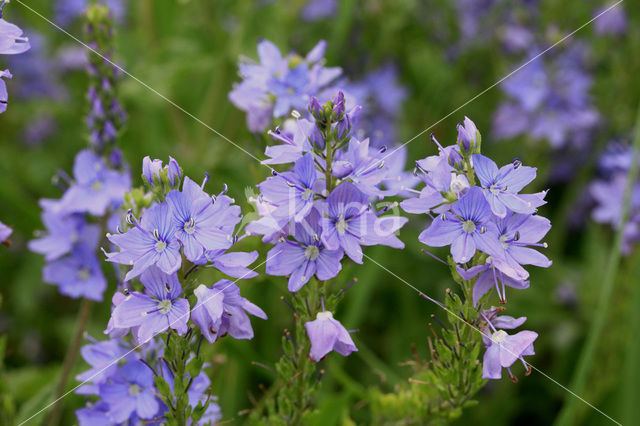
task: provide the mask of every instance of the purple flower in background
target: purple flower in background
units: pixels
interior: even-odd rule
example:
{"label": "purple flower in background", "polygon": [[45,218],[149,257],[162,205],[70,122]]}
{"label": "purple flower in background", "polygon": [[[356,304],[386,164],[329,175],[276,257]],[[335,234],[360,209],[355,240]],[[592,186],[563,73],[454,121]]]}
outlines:
{"label": "purple flower in background", "polygon": [[518,213],[533,213],[541,205],[545,203],[544,199],[538,194],[518,194],[523,188],[535,179],[536,173],[536,168],[524,166],[517,160],[498,169],[496,163],[481,154],[474,154],[472,158],[474,170],[482,186],[485,197],[495,215],[499,217],[505,217],[508,209]]}
{"label": "purple flower in background", "polygon": [[273,204],[278,207],[272,213],[274,217],[288,218],[292,218],[296,221],[302,220],[310,211],[314,201],[315,187],[318,177],[314,162],[314,153],[307,153],[295,162],[292,172],[277,173],[259,185],[261,193],[265,200]]}
{"label": "purple flower in background", "polygon": [[315,21],[333,16],[335,14],[337,7],[336,0],[308,0],[303,9],[301,14],[303,19],[306,21]]}
{"label": "purple flower in background", "polygon": [[184,248],[184,253],[188,260],[196,262],[203,256],[204,252],[229,248],[233,243],[233,237],[229,231],[241,220],[239,206],[231,206],[232,199],[224,195],[218,196],[215,201],[190,179],[185,176],[182,191],[173,190],[168,193],[166,198],[171,208],[176,237],[182,244]]}
{"label": "purple flower in background", "polygon": [[214,284],[211,288],[201,285],[193,291],[198,300],[192,311],[192,319],[199,328],[207,340],[211,343],[228,334],[237,339],[252,339],[254,335],[248,314],[267,320],[267,316],[260,308],[241,296],[239,287],[229,280],[223,279]]}
{"label": "purple flower in background", "polygon": [[[593,130],[600,120],[600,116],[594,106],[589,91],[592,85],[592,77],[585,71],[586,49],[578,44],[550,59],[543,57],[532,62],[504,82],[501,87],[510,99],[506,101],[499,107],[494,116],[494,138],[507,139],[525,134],[534,140],[547,140],[554,149],[571,145],[583,146],[588,142]],[[530,55],[532,57],[538,52],[533,50]]]}
{"label": "purple flower in background", "polygon": [[451,245],[451,253],[456,263],[465,263],[471,260],[477,248],[490,255],[500,258],[503,250],[498,240],[497,229],[492,220],[491,210],[481,190],[477,187],[473,187],[453,205],[450,212],[446,212],[435,218],[429,227],[419,235],[419,240],[425,245],[435,247]]}
{"label": "purple flower in background", "polygon": [[594,17],[599,16],[593,23],[595,32],[600,35],[613,35],[618,36],[626,33],[627,27],[627,17],[622,4],[618,4],[614,7],[612,7],[613,3],[611,3],[598,9],[594,14]]}
{"label": "purple flower in background", "polygon": [[180,244],[176,237],[176,230],[173,220],[173,216],[168,203],[153,204],[144,214],[139,222],[129,214],[128,218],[134,227],[123,234],[112,234],[108,235],[109,240],[118,247],[121,251],[107,254],[108,261],[126,265],[133,265],[132,269],[125,275],[125,282],[136,277],[153,265],[157,265],[162,271],[168,274],[173,274],[180,268],[181,264]]}
{"label": "purple flower in background", "polygon": [[0,244],[5,243],[6,243],[13,231],[13,229],[1,222],[0,223]]}
{"label": "purple flower in background", "polygon": [[294,226],[292,234],[296,241],[287,239],[279,243],[268,252],[265,272],[270,275],[281,276],[289,276],[288,285],[288,291],[297,292],[315,274],[319,280],[327,280],[336,276],[343,267],[340,262],[344,254],[342,249],[330,250],[324,247],[320,240],[321,231],[320,220],[320,215],[317,210],[312,209],[308,216]]}
{"label": "purple flower in background", "polygon": [[349,333],[341,323],[334,319],[332,313],[328,311],[322,311],[317,314],[316,319],[305,323],[306,330],[311,343],[311,348],[309,356],[313,361],[318,362],[330,352],[335,351],[344,356],[348,356],[353,352],[358,350],[353,341]]}
{"label": "purple flower in background", "polygon": [[77,155],[74,162],[74,174],[75,182],[65,193],[60,201],[60,209],[66,213],[87,212],[95,216],[103,216],[107,209],[120,206],[124,199],[124,195],[129,189],[131,184],[128,172],[120,172],[108,169],[105,161],[90,150],[82,150]]}
{"label": "purple flower in background", "polygon": [[327,249],[332,250],[344,249],[345,253],[356,263],[362,263],[363,255],[361,245],[370,245],[381,244],[396,248],[403,248],[404,244],[393,234],[406,223],[407,218],[390,216],[380,218],[369,209],[367,197],[352,183],[344,182],[334,189],[327,199],[327,217],[321,218],[322,230],[321,241]]}
{"label": "purple flower in background", "polygon": [[312,95],[317,95],[339,77],[342,72],[340,68],[325,68],[322,61],[326,47],[326,42],[321,41],[303,58],[294,53],[283,57],[276,45],[264,39],[258,45],[259,64],[245,58],[239,63],[240,74],[243,79],[241,83],[235,85],[228,98],[238,108],[247,112],[247,122],[250,132],[261,132],[269,126],[273,118],[278,118],[287,115],[291,108],[305,108]]}
{"label": "purple flower in background", "polygon": [[500,379],[502,376],[502,368],[507,368],[510,376],[514,381],[515,377],[511,372],[510,368],[513,363],[520,359],[527,370],[530,371],[530,367],[526,363],[523,357],[527,355],[534,355],[533,343],[539,335],[532,331],[521,331],[514,335],[509,335],[503,330],[496,330],[494,327],[494,332],[487,338],[484,339],[487,346],[483,359],[483,379]]}
{"label": "purple flower in background", "polygon": [[133,292],[123,301],[117,305],[112,314],[114,320],[113,325],[118,328],[139,326],[137,334],[138,341],[143,343],[148,341],[154,336],[171,328],[175,330],[182,336],[188,329],[187,322],[189,318],[189,304],[186,299],[181,298],[182,288],[175,274],[168,275],[155,267],[151,267],[141,275],[140,280],[145,287],[145,294]]}
{"label": "purple flower in background", "polygon": [[81,214],[74,214],[68,215],[59,213],[59,201],[43,199],[39,203],[43,209],[42,215],[42,220],[47,230],[46,234],[40,236],[40,238],[31,241],[27,244],[31,251],[45,255],[45,260],[50,261],[54,260],[70,252],[75,244],[82,242],[85,247],[90,247],[93,249],[97,247],[100,236],[99,226],[87,224],[86,220]]}
{"label": "purple flower in background", "polygon": [[99,385],[99,394],[103,401],[109,405],[108,416],[111,420],[117,423],[124,423],[134,414],[143,419],[152,419],[158,412],[160,405],[155,396],[154,380],[152,371],[139,360],[132,360],[121,366],[118,371],[105,383]]}
{"label": "purple flower in background", "polygon": [[102,271],[101,266],[94,253],[95,247],[87,247],[82,244],[78,244],[74,248],[70,255],[53,261],[43,268],[43,280],[48,283],[57,285],[61,294],[74,298],[84,297],[96,301],[101,301],[103,297],[103,293],[106,288],[107,283]]}

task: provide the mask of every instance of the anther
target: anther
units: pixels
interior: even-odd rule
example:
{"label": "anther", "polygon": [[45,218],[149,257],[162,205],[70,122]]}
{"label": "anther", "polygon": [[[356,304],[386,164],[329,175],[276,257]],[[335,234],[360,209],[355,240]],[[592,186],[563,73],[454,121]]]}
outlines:
{"label": "anther", "polygon": [[517,158],[515,158],[512,162],[514,169],[515,169],[519,168],[522,164],[522,161]]}
{"label": "anther", "polygon": [[514,241],[518,241],[520,238],[520,232],[518,231],[516,231],[514,237]]}

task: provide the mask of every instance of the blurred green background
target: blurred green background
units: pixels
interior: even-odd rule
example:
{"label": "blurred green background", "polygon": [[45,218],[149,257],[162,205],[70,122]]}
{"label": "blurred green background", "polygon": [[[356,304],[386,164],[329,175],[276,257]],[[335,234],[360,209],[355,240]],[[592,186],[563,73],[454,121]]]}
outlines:
{"label": "blurred green background", "polygon": [[[237,59],[242,55],[256,58],[256,42],[263,37],[276,43],[282,51],[306,52],[321,39],[328,40],[327,66],[341,66],[349,78],[356,79],[389,60],[398,66],[400,80],[409,94],[398,123],[400,142],[408,140],[498,80],[519,64],[504,56],[497,44],[490,41],[451,58],[450,49],[457,33],[456,10],[445,0],[341,0],[334,16],[311,23],[299,19],[303,1],[185,0],[140,0],[128,2],[126,15],[117,26],[115,60],[125,69],[258,157],[262,157],[264,143],[246,130],[245,115],[228,101],[228,93],[237,80]],[[595,311],[606,263],[612,248],[612,230],[588,221],[576,227],[572,218],[589,213],[577,202],[593,174],[594,162],[609,139],[631,133],[640,96],[640,4],[628,0],[622,4],[631,22],[626,35],[619,39],[596,37],[589,26],[564,43],[584,42],[591,48],[595,103],[607,123],[605,129],[592,136],[592,147],[569,182],[555,184],[547,179],[557,155],[546,143],[523,138],[501,143],[490,140],[491,117],[502,96],[499,87],[489,91],[408,145],[411,161],[436,153],[427,136],[432,130],[444,145],[456,141],[456,125],[467,114],[484,134],[483,150],[500,164],[517,157],[540,169],[534,190],[550,188],[549,203],[539,212],[553,221],[547,254],[555,262],[549,270],[531,268],[531,289],[509,292],[509,314],[529,317],[527,327],[540,333],[531,363],[562,384],[568,384]],[[49,69],[47,73],[65,92],[63,96],[22,96],[17,92],[25,77],[16,72],[8,84],[11,98],[8,111],[0,116],[0,219],[15,229],[10,249],[0,248],[1,293],[0,332],[9,336],[3,382],[19,406],[19,419],[28,417],[47,401],[73,331],[79,302],[65,297],[41,280],[42,257],[26,250],[26,243],[41,226],[37,200],[61,196],[51,179],[59,168],[70,172],[75,154],[87,144],[84,123],[87,78],[83,70]],[[409,370],[399,364],[411,357],[412,344],[426,358],[429,314],[444,318],[443,312],[373,263],[346,267],[340,275],[345,285],[357,277],[337,315],[346,327],[360,329],[354,337],[359,350],[347,359],[331,355],[317,400],[322,415],[317,424],[342,424],[348,416],[358,424],[370,421],[364,391],[374,385],[390,392],[408,378]],[[265,168],[131,78],[122,76],[120,94],[129,119],[120,143],[137,183],[142,156],[178,159],[186,174],[197,180],[206,170],[212,177],[208,187],[215,193],[226,182],[234,199],[249,213],[245,189],[265,179]],[[280,358],[280,333],[293,322],[289,311],[279,299],[286,289],[285,279],[263,276],[240,282],[243,295],[265,309],[270,321],[253,320],[256,337],[251,341],[223,340],[207,347],[213,382],[225,420],[240,423],[246,418],[243,414],[261,394],[259,384],[269,385],[274,378],[269,371],[251,364],[253,360],[271,366]],[[616,419],[640,419],[638,393],[640,352],[638,287],[640,259],[633,253],[624,258],[618,272],[613,301],[583,397]],[[481,404],[466,411],[457,424],[551,424],[568,394],[562,388],[537,372],[526,378],[516,385],[506,379],[488,384],[477,396]],[[420,252],[417,236],[428,221],[413,215],[400,234],[406,250],[373,247],[365,252],[430,296],[440,299],[453,283],[446,268]],[[6,18],[40,37],[39,53],[54,62],[79,44],[16,2],[5,7]],[[553,24],[564,34],[587,22],[601,2],[578,0],[558,0],[541,2],[542,30]],[[105,301],[93,309],[88,332],[100,339],[109,317],[112,282]],[[32,141],[24,134],[45,117],[56,121],[52,132],[44,140]],[[576,424],[606,424],[603,416],[581,403]],[[73,410],[85,404],[83,396],[71,395],[64,399],[64,424],[74,424]],[[53,20],[55,1],[31,0],[28,5]],[[256,238],[246,238],[237,249],[260,250],[262,261],[267,248]],[[82,25],[76,21],[67,31],[82,38]],[[0,58],[1,68],[12,64],[6,56]],[[79,360],[75,372],[86,368]],[[494,27],[480,29],[490,34]]]}

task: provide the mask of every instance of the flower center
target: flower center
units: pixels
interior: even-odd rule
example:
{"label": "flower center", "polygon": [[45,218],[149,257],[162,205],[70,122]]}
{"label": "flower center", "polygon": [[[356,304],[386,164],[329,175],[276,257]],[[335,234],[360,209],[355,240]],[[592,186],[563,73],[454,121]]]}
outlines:
{"label": "flower center", "polygon": [[314,261],[318,258],[319,254],[319,250],[317,246],[313,245],[309,245],[305,250],[305,257],[310,260]]}
{"label": "flower center", "polygon": [[501,188],[494,184],[495,185],[491,185],[489,189],[490,192],[495,195],[499,194],[502,189],[503,188]]}
{"label": "flower center", "polygon": [[160,240],[156,242],[155,246],[155,250],[160,253],[161,253],[165,250],[167,245],[166,242]]}
{"label": "flower center", "polygon": [[329,311],[318,312],[316,319],[323,320],[332,319],[333,317],[331,312]]}
{"label": "flower center", "polygon": [[348,226],[347,223],[341,215],[339,218],[339,219],[335,226],[337,231],[339,234],[343,234],[345,233]]}
{"label": "flower center", "polygon": [[501,330],[498,330],[498,331],[492,334],[491,339],[493,343],[498,344],[503,343],[508,336],[508,335],[505,331]]}
{"label": "flower center", "polygon": [[81,281],[86,281],[90,276],[90,270],[87,268],[81,268],[77,273],[77,278]]}
{"label": "flower center", "polygon": [[93,191],[100,191],[103,187],[103,183],[100,181],[96,181],[92,183],[91,187]]}
{"label": "flower center", "polygon": [[507,236],[503,234],[499,238],[499,240],[501,244],[504,249],[508,249],[510,245],[508,241],[507,243]]}
{"label": "flower center", "polygon": [[463,231],[467,233],[471,233],[475,232],[476,228],[476,224],[473,221],[469,220],[465,220],[462,225]]}
{"label": "flower center", "polygon": [[170,300],[166,299],[167,300],[163,300],[158,303],[158,309],[161,314],[166,315],[171,309],[172,305]]}
{"label": "flower center", "polygon": [[183,230],[187,233],[191,235],[192,234],[195,232],[195,220],[192,218],[191,218],[186,222],[185,223],[183,227]]}
{"label": "flower center", "polygon": [[129,395],[133,396],[137,396],[140,392],[140,386],[137,384],[131,384],[128,391]]}
{"label": "flower center", "polygon": [[313,193],[311,189],[307,188],[306,188],[302,194],[301,196],[303,200],[307,201],[308,200],[311,198],[312,194]]}

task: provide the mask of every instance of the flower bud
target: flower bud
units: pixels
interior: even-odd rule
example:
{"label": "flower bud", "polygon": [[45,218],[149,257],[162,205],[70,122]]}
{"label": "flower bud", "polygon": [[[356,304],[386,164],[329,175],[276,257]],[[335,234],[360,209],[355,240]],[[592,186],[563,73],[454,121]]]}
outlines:
{"label": "flower bud", "polygon": [[464,124],[457,124],[458,138],[457,142],[460,149],[463,154],[466,154],[470,152],[476,152],[476,147],[479,147],[480,136],[479,132],[476,127],[473,121],[466,117],[464,118]]}

